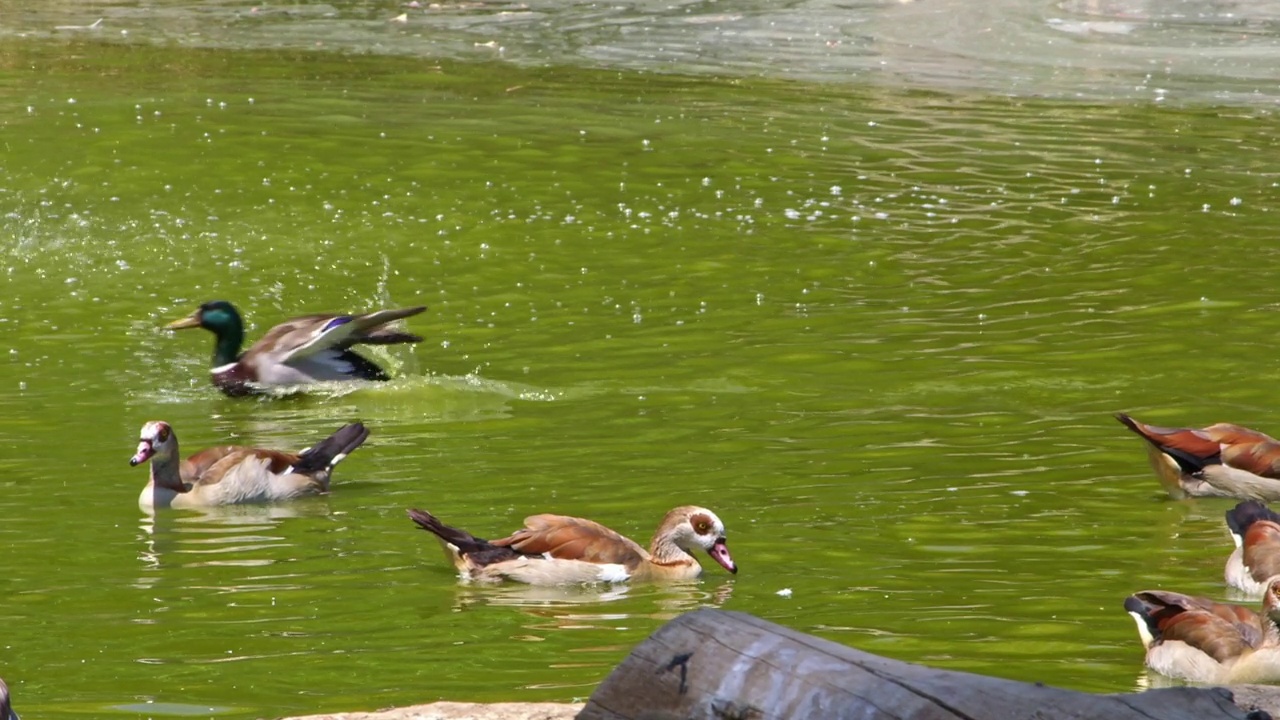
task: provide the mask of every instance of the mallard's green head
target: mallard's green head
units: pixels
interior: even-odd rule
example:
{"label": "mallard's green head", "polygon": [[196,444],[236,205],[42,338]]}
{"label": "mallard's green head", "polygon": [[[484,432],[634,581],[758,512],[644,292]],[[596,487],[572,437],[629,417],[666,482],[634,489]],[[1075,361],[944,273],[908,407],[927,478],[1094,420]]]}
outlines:
{"label": "mallard's green head", "polygon": [[213,365],[218,367],[237,362],[244,336],[243,323],[239,313],[231,303],[223,300],[205,302],[188,317],[170,323],[165,327],[172,330],[201,327],[215,334],[216,338]]}

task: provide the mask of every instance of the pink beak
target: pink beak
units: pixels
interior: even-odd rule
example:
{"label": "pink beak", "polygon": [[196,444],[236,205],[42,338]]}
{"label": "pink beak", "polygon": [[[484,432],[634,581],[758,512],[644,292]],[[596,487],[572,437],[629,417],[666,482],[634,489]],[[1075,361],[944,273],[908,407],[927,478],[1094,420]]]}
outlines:
{"label": "pink beak", "polygon": [[154,455],[154,450],[149,440],[142,440],[139,444],[137,451],[133,457],[129,460],[130,466],[136,466],[146,461]]}
{"label": "pink beak", "polygon": [[727,541],[723,538],[719,538],[708,551],[708,554],[719,564],[729,572],[736,574],[737,567],[733,560],[727,547]]}

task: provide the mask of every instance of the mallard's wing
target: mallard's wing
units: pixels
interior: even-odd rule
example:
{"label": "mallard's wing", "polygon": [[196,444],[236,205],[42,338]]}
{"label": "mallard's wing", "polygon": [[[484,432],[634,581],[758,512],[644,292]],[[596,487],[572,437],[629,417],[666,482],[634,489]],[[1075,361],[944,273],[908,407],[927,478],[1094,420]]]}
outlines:
{"label": "mallard's wing", "polygon": [[427,308],[419,307],[385,310],[363,315],[312,315],[294,319],[273,328],[245,354],[250,354],[263,345],[262,351],[276,356],[279,362],[288,363],[320,355],[336,355],[358,343],[385,344],[420,342],[422,337],[385,327],[388,323],[423,312]]}

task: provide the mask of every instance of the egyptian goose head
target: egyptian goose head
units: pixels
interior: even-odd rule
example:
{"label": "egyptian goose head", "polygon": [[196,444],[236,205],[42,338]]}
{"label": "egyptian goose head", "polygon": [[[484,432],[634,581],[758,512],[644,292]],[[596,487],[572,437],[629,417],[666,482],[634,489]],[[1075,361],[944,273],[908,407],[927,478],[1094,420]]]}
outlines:
{"label": "egyptian goose head", "polygon": [[177,448],[176,436],[168,423],[161,421],[151,421],[144,424],[139,434],[139,444],[136,452],[129,461],[130,466],[136,466],[154,458],[161,461],[170,461],[176,458]]}
{"label": "egyptian goose head", "polygon": [[[663,519],[651,540],[650,551],[655,563],[676,562],[682,559],[681,554],[694,557],[696,550],[702,550],[726,570],[736,575],[737,568],[728,550],[724,524],[715,513],[704,508],[693,506],[682,506],[669,511]],[[681,553],[674,552],[677,548]]]}

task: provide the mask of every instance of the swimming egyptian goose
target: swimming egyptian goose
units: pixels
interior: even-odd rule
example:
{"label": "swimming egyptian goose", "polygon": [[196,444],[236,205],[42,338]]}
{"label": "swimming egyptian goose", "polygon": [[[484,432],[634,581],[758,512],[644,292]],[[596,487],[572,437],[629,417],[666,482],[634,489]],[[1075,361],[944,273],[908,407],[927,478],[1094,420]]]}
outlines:
{"label": "swimming egyptian goose", "polygon": [[180,462],[176,435],[168,423],[153,420],[142,427],[137,452],[130,460],[131,467],[151,460],[150,480],[139,497],[139,505],[145,508],[174,507],[183,508],[279,501],[327,492],[332,469],[368,437],[369,432],[360,422],[347,424],[314,446],[297,453],[237,446],[221,446],[203,450]]}
{"label": "swimming egyptian goose", "polygon": [[1280,681],[1280,614],[1280,578],[1269,582],[1263,597],[1263,613],[1259,614],[1240,606],[1165,591],[1143,591],[1126,598],[1124,607],[1134,619],[1146,650],[1146,667],[1169,677],[1200,683],[1229,684]]}
{"label": "swimming egyptian goose", "polygon": [[1170,495],[1176,498],[1192,496],[1230,497],[1268,501],[1280,499],[1280,442],[1262,433],[1229,423],[1219,423],[1202,429],[1168,428],[1144,424],[1123,413],[1114,416],[1124,425],[1147,441],[1150,462]]}
{"label": "swimming egyptian goose", "polygon": [[0,679],[0,720],[19,720],[18,716],[11,706],[8,688],[3,679]]}
{"label": "swimming egyptian goose", "polygon": [[297,386],[327,381],[360,380],[386,381],[390,378],[377,364],[350,349],[357,344],[392,344],[421,342],[420,336],[385,327],[391,322],[424,312],[425,306],[386,310],[360,315],[319,314],[297,317],[275,326],[244,352],[240,352],[244,337],[243,321],[235,307],[227,301],[218,300],[205,303],[189,316],[168,324],[165,328],[173,330],[200,327],[212,332],[216,337],[211,371],[213,384],[230,397],[260,393],[265,386]]}
{"label": "swimming egyptian goose", "polygon": [[505,538],[488,542],[465,531],[447,526],[426,511],[410,509],[407,514],[420,527],[438,536],[463,578],[488,581],[510,580],[536,585],[562,585],[600,582],[647,581],[676,581],[697,578],[703,570],[691,552],[699,548],[732,574],[738,572],[727,547],[723,522],[710,510],[693,506],[681,506],[668,512],[658,527],[647,551],[635,542],[598,523],[580,518],[547,514],[534,515],[525,519],[525,527]]}
{"label": "swimming egyptian goose", "polygon": [[1227,585],[1254,596],[1261,596],[1271,578],[1280,576],[1280,516],[1258,501],[1244,501],[1226,512],[1226,521],[1236,546],[1226,563],[1224,574]]}

